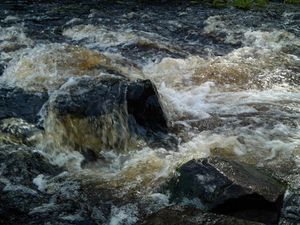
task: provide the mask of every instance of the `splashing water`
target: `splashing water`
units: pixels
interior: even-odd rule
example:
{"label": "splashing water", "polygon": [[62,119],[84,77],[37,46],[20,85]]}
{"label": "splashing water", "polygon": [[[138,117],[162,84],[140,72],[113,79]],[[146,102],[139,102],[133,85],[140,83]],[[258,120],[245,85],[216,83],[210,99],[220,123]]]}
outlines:
{"label": "splashing water", "polygon": [[[51,162],[60,166],[66,166],[72,174],[87,183],[93,183],[98,187],[113,188],[118,196],[134,195],[147,198],[153,197],[161,186],[174,172],[177,167],[188,160],[215,155],[219,155],[264,167],[279,169],[284,174],[285,170],[298,171],[300,164],[300,131],[299,127],[300,111],[300,46],[299,25],[296,14],[293,10],[281,14],[280,20],[265,19],[265,23],[260,22],[263,15],[249,11],[247,16],[242,12],[234,14],[229,9],[220,16],[220,11],[212,10],[208,13],[196,8],[192,8],[170,13],[158,13],[151,9],[142,13],[114,15],[115,21],[111,27],[107,26],[111,21],[108,15],[94,13],[82,19],[69,18],[63,23],[60,37],[64,41],[35,40],[25,28],[14,25],[0,29],[0,62],[5,64],[5,70],[0,79],[2,83],[36,92],[49,92],[51,101],[58,92],[62,92],[79,77],[98,77],[114,74],[133,80],[138,78],[151,80],[157,87],[169,124],[170,129],[179,139],[178,151],[169,151],[163,148],[151,148],[142,143],[134,145],[127,151],[119,151],[115,148],[105,149],[105,146],[128,145],[115,138],[129,135],[128,126],[121,129],[114,127],[114,118],[110,115],[91,121],[69,117],[64,128],[53,111],[44,118],[45,126],[44,138],[36,148],[49,158]],[[132,224],[137,222],[139,207],[133,203],[112,209],[109,225]],[[68,144],[69,149],[64,146],[65,141],[64,136],[69,136],[89,148],[98,148],[103,159],[82,169],[81,164],[84,159],[81,153],[69,148],[79,143]],[[34,181],[42,190],[45,186],[45,180],[38,176]],[[156,20],[151,21],[153,15],[167,18],[161,23]],[[167,196],[161,196],[161,206],[168,204]],[[107,143],[102,146],[103,141],[108,133],[111,137]],[[11,23],[15,18],[7,18],[1,23]],[[119,120],[128,120],[120,111]],[[133,21],[133,17],[140,19],[141,23]],[[195,20],[197,13],[199,13],[200,22]],[[86,136],[81,136],[83,129]],[[105,126],[100,121],[106,121]],[[138,53],[132,55],[130,51]],[[154,205],[149,204],[149,209]]]}

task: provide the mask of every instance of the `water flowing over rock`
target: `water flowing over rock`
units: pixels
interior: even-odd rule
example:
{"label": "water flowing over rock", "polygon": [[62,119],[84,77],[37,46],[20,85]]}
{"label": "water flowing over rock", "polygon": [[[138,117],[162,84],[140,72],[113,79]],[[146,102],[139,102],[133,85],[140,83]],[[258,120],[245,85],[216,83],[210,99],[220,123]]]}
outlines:
{"label": "water flowing over rock", "polygon": [[136,223],[136,225],[166,225],[164,224],[181,225],[183,224],[188,225],[233,225],[231,224],[240,225],[263,225],[263,223],[256,222],[239,219],[232,217],[222,215],[218,215],[213,213],[204,212],[198,209],[188,207],[176,206],[165,208],[141,220],[140,222]]}
{"label": "water flowing over rock", "polygon": [[278,221],[285,187],[276,180],[252,166],[216,157],[190,161],[181,166],[178,170],[179,175],[171,180],[171,192],[175,201],[194,206],[204,209],[219,213],[260,222],[274,224]]}
{"label": "water flowing over rock", "polygon": [[[203,6],[206,1],[134,0],[50,0],[0,0],[0,225],[43,225],[131,225],[135,224],[194,225],[198,224],[299,225],[300,149],[300,66],[300,5],[289,5],[293,0],[285,0],[285,4],[270,2],[264,9],[240,10],[233,7],[217,8]],[[213,0],[218,5],[223,0]]]}
{"label": "water flowing over rock", "polygon": [[85,75],[92,76],[97,76],[103,73],[107,73],[116,74],[134,79],[143,77],[142,73],[136,66],[122,58],[121,56],[113,55],[108,56],[95,51],[90,50],[86,48],[70,45],[48,44],[42,44],[33,48],[27,49],[18,57],[11,61],[5,70],[1,79],[7,83],[13,85],[15,85],[29,91],[51,92],[57,89],[71,77],[80,77]]}
{"label": "water flowing over rock", "polygon": [[109,221],[109,217],[113,206],[120,204],[126,204],[126,201],[118,200],[117,196],[112,202],[111,190],[104,190],[98,189],[93,185],[84,184],[70,176],[70,174],[62,169],[49,163],[47,159],[41,154],[28,147],[13,145],[0,145],[0,224],[10,225],[21,224],[58,224],[62,225],[81,224],[104,224]]}
{"label": "water flowing over rock", "polygon": [[30,148],[10,145],[1,145],[0,152],[0,160],[1,164],[0,175],[0,199],[1,203],[0,212],[0,223],[7,224],[17,224],[26,223],[27,215],[31,209],[39,205],[43,201],[45,196],[39,194],[39,193],[32,181],[36,177],[40,174],[44,174],[45,176],[58,175],[61,171],[59,168],[51,165],[47,161],[43,156],[38,153],[33,153]]}
{"label": "water flowing over rock", "polygon": [[92,153],[96,155],[101,151],[105,149],[115,149],[126,151],[130,147],[136,146],[138,141],[142,141],[146,142],[151,146],[172,147],[176,148],[176,139],[169,135],[167,123],[155,86],[148,80],[132,82],[122,78],[113,77],[109,77],[92,78],[86,77],[71,80],[67,83],[51,97],[48,106],[48,114],[45,122],[46,136],[53,138],[53,141],[61,146],[68,146],[88,154]]}
{"label": "water flowing over rock", "polygon": [[7,118],[9,119],[4,119],[0,121],[0,143],[5,143],[18,144],[23,145],[32,146],[40,142],[42,138],[42,132],[36,125],[29,123],[28,123],[22,119],[18,118]]}

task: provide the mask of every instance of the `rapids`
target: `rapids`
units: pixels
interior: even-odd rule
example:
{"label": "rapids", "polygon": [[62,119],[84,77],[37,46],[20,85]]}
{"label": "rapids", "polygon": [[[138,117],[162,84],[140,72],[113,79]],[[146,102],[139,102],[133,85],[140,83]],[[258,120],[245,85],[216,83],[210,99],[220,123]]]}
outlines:
{"label": "rapids", "polygon": [[[96,4],[91,1],[70,1],[66,4],[56,3],[16,4],[4,0],[0,4],[0,85],[15,86],[34,92],[46,91],[52,99],[57,94],[60,87],[66,87],[74,82],[74,78],[89,76],[97,77],[109,74],[119,74],[131,80],[142,79],[149,79],[156,85],[172,134],[178,138],[179,142],[178,150],[172,151],[162,148],[149,147],[141,141],[126,152],[116,149],[102,149],[101,161],[81,167],[83,156],[77,151],[62,146],[53,145],[47,131],[52,130],[56,119],[41,111],[42,123],[44,120],[46,133],[40,134],[34,149],[47,157],[51,163],[67,168],[69,175],[83,183],[94,185],[95,189],[107,188],[113,190],[113,196],[129,198],[128,204],[114,207],[107,224],[111,225],[124,224],[133,224],[138,220],[141,204],[146,212],[154,211],[169,204],[169,196],[160,192],[160,186],[173,175],[178,166],[192,159],[217,155],[270,169],[277,175],[295,187],[300,187],[300,7],[271,3],[263,10],[241,11],[233,8],[219,9],[206,8],[200,5],[153,5],[137,6],[131,2],[116,4]],[[41,175],[32,180],[43,191],[54,182]],[[116,132],[110,134],[114,140],[121,134]],[[79,128],[90,132],[86,124]],[[61,132],[53,132],[50,137],[61,134]]]}

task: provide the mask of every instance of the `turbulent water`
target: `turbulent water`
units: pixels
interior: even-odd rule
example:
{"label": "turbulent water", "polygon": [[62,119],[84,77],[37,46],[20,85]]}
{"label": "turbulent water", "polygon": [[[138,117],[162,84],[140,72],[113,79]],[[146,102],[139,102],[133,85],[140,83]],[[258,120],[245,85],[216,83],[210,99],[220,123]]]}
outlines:
{"label": "turbulent water", "polygon": [[[139,78],[148,79],[154,82],[158,89],[171,131],[179,138],[179,147],[177,151],[172,151],[161,148],[149,148],[143,142],[122,152],[112,149],[102,150],[103,162],[88,165],[84,170],[80,165],[84,157],[78,152],[48,143],[55,140],[55,135],[39,137],[36,149],[46,155],[52,163],[68,168],[69,172],[83,182],[95,184],[95,188],[112,188],[117,196],[135,196],[129,204],[112,209],[109,224],[133,224],[137,220],[139,213],[139,204],[145,205],[147,212],[168,204],[168,196],[159,192],[159,186],[173,174],[177,166],[191,159],[217,155],[272,169],[278,175],[299,187],[300,144],[300,7],[272,3],[264,10],[241,11],[234,9],[211,9],[199,5],[159,6],[139,6],[129,3],[121,3],[116,5],[88,3],[46,4],[25,4],[14,5],[4,1],[0,6],[0,76],[0,82],[12,86],[17,86],[29,91],[47,91],[50,96],[55,96],[58,88],[74,82],[74,78],[81,76],[103,76],[108,73],[122,74],[132,80]],[[33,180],[41,188],[50,183],[41,176]],[[50,116],[46,120],[46,131],[51,131],[55,120]]]}

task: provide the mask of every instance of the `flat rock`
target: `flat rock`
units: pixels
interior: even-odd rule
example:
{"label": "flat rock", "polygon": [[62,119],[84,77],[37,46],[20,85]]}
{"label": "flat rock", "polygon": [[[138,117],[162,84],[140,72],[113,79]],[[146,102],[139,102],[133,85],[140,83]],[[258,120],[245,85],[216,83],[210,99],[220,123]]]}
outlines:
{"label": "flat rock", "polygon": [[179,202],[214,212],[251,220],[273,224],[277,223],[279,218],[282,201],[285,188],[282,184],[265,173],[257,169],[253,166],[248,165],[237,162],[216,157],[214,157],[196,160],[192,160],[182,165],[178,170],[178,175],[170,181],[170,188],[173,200]]}

